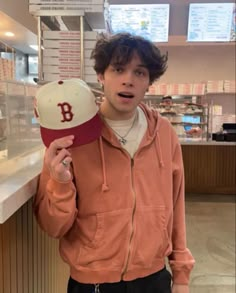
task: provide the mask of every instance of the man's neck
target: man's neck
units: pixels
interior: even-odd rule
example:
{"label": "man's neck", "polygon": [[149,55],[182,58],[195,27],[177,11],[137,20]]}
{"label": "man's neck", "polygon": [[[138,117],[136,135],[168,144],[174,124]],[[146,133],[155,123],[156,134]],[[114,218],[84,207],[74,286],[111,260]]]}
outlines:
{"label": "man's neck", "polygon": [[137,108],[135,108],[133,112],[129,112],[119,111],[115,109],[111,106],[108,106],[106,102],[107,101],[103,101],[100,106],[100,113],[106,118],[110,120],[118,120],[116,121],[128,120],[132,118],[135,114],[137,110]]}

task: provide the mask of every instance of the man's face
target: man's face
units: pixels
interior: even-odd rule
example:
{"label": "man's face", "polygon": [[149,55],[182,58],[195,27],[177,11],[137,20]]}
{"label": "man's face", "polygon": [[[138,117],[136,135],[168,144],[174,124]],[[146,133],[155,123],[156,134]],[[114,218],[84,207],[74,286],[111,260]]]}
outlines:
{"label": "man's face", "polygon": [[173,104],[172,99],[165,99],[163,102],[163,104],[169,106],[167,105],[172,105]]}
{"label": "man's face", "polygon": [[110,119],[117,120],[128,119],[133,116],[137,106],[144,97],[145,93],[148,89],[150,81],[149,76],[149,72],[143,63],[138,55],[135,52],[133,56],[129,63],[125,65],[114,64],[110,64],[103,74],[101,74],[98,76],[104,87],[105,100],[101,107],[101,111],[103,115]]}

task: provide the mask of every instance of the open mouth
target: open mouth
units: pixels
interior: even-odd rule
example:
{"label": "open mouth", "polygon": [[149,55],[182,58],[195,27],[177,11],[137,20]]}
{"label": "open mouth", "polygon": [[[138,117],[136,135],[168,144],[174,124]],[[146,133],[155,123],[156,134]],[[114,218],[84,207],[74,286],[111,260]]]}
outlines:
{"label": "open mouth", "polygon": [[119,96],[123,98],[129,98],[130,99],[134,97],[134,95],[130,93],[118,93],[118,97]]}

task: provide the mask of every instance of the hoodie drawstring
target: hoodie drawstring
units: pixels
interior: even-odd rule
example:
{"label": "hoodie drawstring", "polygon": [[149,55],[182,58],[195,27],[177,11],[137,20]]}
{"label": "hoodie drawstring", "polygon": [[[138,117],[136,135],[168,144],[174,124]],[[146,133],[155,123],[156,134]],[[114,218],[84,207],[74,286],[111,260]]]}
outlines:
{"label": "hoodie drawstring", "polygon": [[99,142],[101,156],[102,166],[103,177],[102,192],[108,191],[109,189],[108,185],[107,184],[106,171],[105,160],[103,147],[102,138],[100,135]]}
{"label": "hoodie drawstring", "polygon": [[160,142],[159,132],[157,130],[157,133],[155,141],[155,145],[156,149],[157,157],[159,161],[160,166],[163,167],[164,167],[164,164],[162,154]]}
{"label": "hoodie drawstring", "polygon": [[99,284],[95,284],[94,286],[94,290],[93,293],[100,293]]}

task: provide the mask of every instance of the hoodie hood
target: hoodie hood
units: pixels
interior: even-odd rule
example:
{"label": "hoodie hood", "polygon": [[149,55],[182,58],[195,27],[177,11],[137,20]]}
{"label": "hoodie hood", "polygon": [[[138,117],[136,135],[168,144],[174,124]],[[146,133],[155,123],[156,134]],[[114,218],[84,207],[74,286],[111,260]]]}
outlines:
{"label": "hoodie hood", "polygon": [[162,152],[160,140],[160,132],[159,132],[163,122],[164,118],[162,118],[158,111],[152,108],[150,108],[143,103],[142,104],[141,102],[140,107],[144,112],[148,123],[148,130],[146,144],[154,142],[156,150],[157,159],[159,163],[160,167],[164,167],[163,157]]}
{"label": "hoodie hood", "polygon": [[[143,103],[140,103],[139,106],[142,110],[144,113],[147,120],[148,129],[147,130],[146,136],[147,140],[145,143],[146,144],[150,143],[155,137],[161,126],[162,122],[164,118],[162,118],[158,111],[149,107]],[[104,123],[102,131],[102,137],[113,145],[117,147],[121,147],[119,143],[118,143],[115,135],[111,129]]]}
{"label": "hoodie hood", "polygon": [[[157,161],[160,168],[164,167],[163,157],[161,147],[159,130],[160,130],[164,118],[162,118],[158,111],[154,109],[150,108],[143,103],[139,104],[139,106],[144,113],[147,120],[147,130],[145,136],[140,145],[139,149],[143,147],[147,146],[153,143],[155,147],[156,151]],[[102,191],[108,191],[109,187],[107,183],[105,156],[103,148],[103,139],[109,143],[118,148],[123,148],[118,141],[116,136],[109,126],[107,126],[106,123],[103,123],[102,135],[99,139],[99,146],[101,158],[103,178]]]}
{"label": "hoodie hood", "polygon": [[143,103],[142,103],[138,105],[143,111],[145,114],[147,120],[148,128],[148,133],[150,137],[150,139],[153,139],[156,135],[160,128],[163,119],[157,110],[149,107]]}

